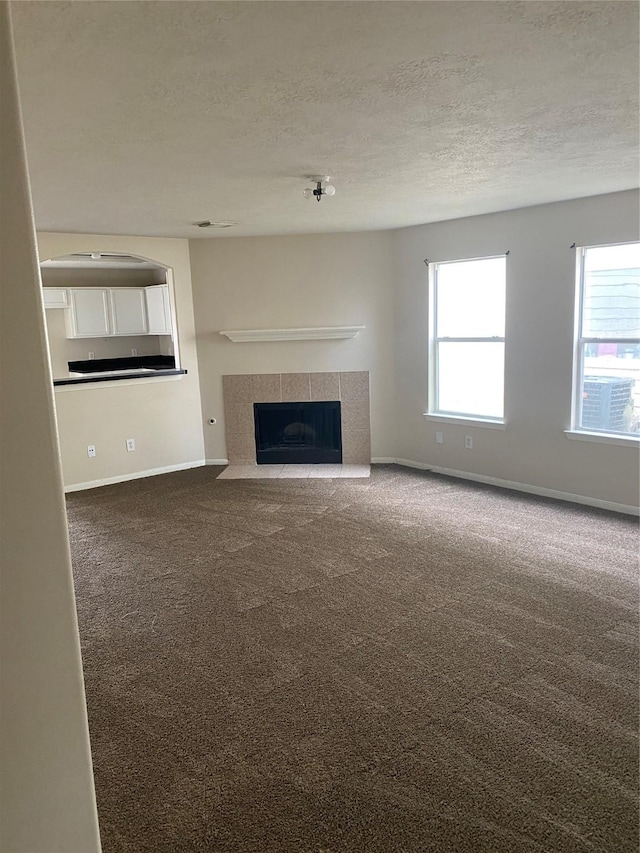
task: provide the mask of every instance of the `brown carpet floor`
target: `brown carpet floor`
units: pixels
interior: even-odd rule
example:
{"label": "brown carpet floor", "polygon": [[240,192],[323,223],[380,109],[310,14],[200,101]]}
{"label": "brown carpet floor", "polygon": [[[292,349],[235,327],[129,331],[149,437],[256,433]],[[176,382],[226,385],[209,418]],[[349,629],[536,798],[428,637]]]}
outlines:
{"label": "brown carpet floor", "polygon": [[202,468],[69,495],[68,506],[101,830],[105,853],[465,853],[635,853],[638,849],[638,538],[634,519],[388,466],[374,466],[370,480],[215,480],[220,468]]}

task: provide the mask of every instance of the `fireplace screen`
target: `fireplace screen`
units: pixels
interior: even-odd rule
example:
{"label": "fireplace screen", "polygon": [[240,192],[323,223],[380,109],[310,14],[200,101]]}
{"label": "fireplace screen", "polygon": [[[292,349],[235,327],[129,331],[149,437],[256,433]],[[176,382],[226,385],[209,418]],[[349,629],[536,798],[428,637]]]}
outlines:
{"label": "fireplace screen", "polygon": [[274,403],[254,403],[256,454],[257,464],[269,464],[342,463],[340,401],[324,402]]}

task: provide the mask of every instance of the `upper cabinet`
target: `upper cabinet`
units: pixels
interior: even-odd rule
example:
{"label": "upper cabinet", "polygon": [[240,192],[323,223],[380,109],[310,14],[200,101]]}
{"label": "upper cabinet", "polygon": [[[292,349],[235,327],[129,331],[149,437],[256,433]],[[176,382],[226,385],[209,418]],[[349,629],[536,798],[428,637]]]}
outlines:
{"label": "upper cabinet", "polygon": [[149,334],[168,335],[172,334],[171,313],[169,293],[169,289],[167,284],[149,286],[145,287],[146,304]]}
{"label": "upper cabinet", "polygon": [[[67,338],[155,335],[172,335],[171,308],[168,284],[163,284],[137,288],[133,287],[107,288],[92,287],[82,288],[71,287],[63,290],[48,288],[43,289],[45,303],[51,307],[69,307],[65,314],[66,334]],[[51,290],[51,296],[46,292]]]}
{"label": "upper cabinet", "polygon": [[69,303],[68,290],[65,288],[56,288],[48,287],[42,289],[44,308],[69,308]]}
{"label": "upper cabinet", "polygon": [[127,288],[110,289],[110,295],[113,321],[112,330],[112,335],[140,335],[148,333],[147,314],[145,288]]}
{"label": "upper cabinet", "polygon": [[70,300],[69,311],[65,312],[66,332],[68,338],[85,337],[103,337],[111,335],[111,317],[109,292],[107,288],[72,288],[68,290]]}

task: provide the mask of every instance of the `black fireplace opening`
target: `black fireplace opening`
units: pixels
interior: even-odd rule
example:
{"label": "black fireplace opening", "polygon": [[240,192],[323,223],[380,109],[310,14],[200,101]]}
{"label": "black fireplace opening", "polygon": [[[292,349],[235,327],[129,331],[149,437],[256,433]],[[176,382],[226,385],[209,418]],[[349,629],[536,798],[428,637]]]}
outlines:
{"label": "black fireplace opening", "polygon": [[340,401],[316,402],[254,403],[254,416],[257,464],[319,464],[326,463],[341,464],[342,456]]}

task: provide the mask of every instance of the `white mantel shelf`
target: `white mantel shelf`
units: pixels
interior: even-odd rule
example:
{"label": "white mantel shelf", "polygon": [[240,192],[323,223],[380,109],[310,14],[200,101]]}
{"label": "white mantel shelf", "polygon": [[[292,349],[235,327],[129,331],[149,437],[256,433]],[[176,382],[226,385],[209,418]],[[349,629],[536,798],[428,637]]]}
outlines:
{"label": "white mantel shelf", "polygon": [[225,336],[233,342],[252,342],[306,340],[341,339],[355,338],[361,330],[366,328],[362,325],[356,326],[323,327],[276,329],[242,330],[220,331],[219,334]]}

